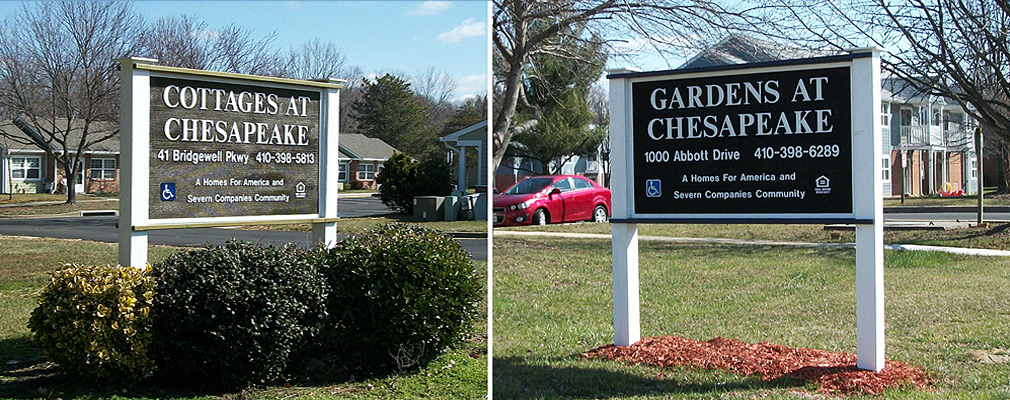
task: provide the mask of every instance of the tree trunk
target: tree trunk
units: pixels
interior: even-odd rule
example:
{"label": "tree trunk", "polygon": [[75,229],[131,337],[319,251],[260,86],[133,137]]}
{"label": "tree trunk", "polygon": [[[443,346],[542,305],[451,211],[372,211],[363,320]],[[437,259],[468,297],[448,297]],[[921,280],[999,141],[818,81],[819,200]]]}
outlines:
{"label": "tree trunk", "polygon": [[997,194],[1007,194],[1010,189],[1010,167],[1010,144],[1002,140],[996,147],[995,157],[997,162],[997,167],[998,171],[997,178]]}
{"label": "tree trunk", "polygon": [[[65,188],[67,191],[67,201],[63,204],[72,205],[76,205],[77,200],[75,187],[76,177],[82,171],[75,171],[75,166],[67,166],[69,165],[73,165],[76,160],[72,160],[64,163],[63,167],[66,178],[66,183]],[[58,183],[55,181],[54,185]]]}

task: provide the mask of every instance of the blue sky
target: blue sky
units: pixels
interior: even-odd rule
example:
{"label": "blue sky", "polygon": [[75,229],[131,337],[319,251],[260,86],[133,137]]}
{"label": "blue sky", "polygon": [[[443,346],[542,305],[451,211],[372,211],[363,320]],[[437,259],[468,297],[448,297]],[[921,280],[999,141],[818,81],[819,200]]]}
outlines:
{"label": "blue sky", "polygon": [[[232,23],[253,30],[259,37],[276,32],[275,45],[284,49],[318,38],[325,42],[330,41],[343,51],[349,65],[359,66],[366,74],[399,73],[414,75],[432,66],[453,77],[459,86],[454,97],[486,94],[488,67],[487,57],[488,1],[432,1],[426,2],[398,1],[363,2],[351,1],[137,1],[133,5],[149,22],[167,16],[194,15],[207,22],[212,30]],[[8,15],[19,7],[19,2],[0,2],[0,15]]]}

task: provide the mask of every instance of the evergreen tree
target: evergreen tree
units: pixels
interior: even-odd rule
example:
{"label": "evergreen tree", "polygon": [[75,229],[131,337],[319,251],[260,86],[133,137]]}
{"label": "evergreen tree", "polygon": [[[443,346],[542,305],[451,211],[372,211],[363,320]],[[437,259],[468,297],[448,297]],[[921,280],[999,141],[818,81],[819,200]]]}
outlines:
{"label": "evergreen tree", "polygon": [[476,97],[463,102],[457,107],[452,115],[446,123],[442,130],[441,137],[468,127],[477,123],[487,120],[487,97]]}
{"label": "evergreen tree", "polygon": [[[574,156],[594,152],[606,136],[606,130],[592,126],[594,115],[588,101],[592,85],[600,76],[607,58],[607,54],[600,38],[593,36],[583,41],[564,41],[563,37],[555,39],[557,51],[541,53],[531,57],[525,88],[526,96],[533,110],[540,115],[538,125],[514,136],[513,140],[522,145],[510,148],[510,155],[538,160],[545,168],[553,161],[554,169],[547,171],[530,171],[556,174],[562,164]],[[584,35],[584,27],[574,25],[572,35]]]}
{"label": "evergreen tree", "polygon": [[428,115],[424,107],[418,103],[409,84],[405,79],[388,74],[371,81],[365,77],[361,98],[352,107],[353,117],[358,123],[359,132],[367,136],[381,139],[397,149],[417,158],[436,150],[438,141],[434,133],[427,125]]}

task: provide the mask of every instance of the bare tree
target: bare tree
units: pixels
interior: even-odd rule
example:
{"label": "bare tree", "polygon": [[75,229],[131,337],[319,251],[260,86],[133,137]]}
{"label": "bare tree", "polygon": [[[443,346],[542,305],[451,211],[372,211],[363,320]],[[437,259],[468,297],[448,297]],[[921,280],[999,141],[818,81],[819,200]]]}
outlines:
{"label": "bare tree", "polygon": [[[133,38],[139,37],[142,20],[127,2],[44,2],[24,4],[20,10],[5,20],[0,30],[0,106],[5,114],[19,116],[24,122],[22,130],[39,132],[38,140],[33,140],[25,133],[6,128],[0,129],[0,134],[12,141],[39,147],[63,169],[68,182],[73,182],[82,171],[79,162],[84,151],[98,143],[111,139],[118,134],[119,100],[119,82],[116,64],[111,60],[135,53],[136,45]],[[71,188],[67,193],[67,204],[76,203],[76,192]]]}
{"label": "bare tree", "polygon": [[454,92],[458,86],[455,80],[449,75],[433,67],[429,67],[411,78],[411,86],[415,91],[418,101],[428,110],[428,124],[435,132],[439,132],[452,116],[454,110],[454,106],[451,101]]}
{"label": "bare tree", "polygon": [[412,78],[412,86],[417,94],[434,104],[441,105],[447,105],[451,108],[450,102],[453,92],[457,89],[458,85],[452,77],[434,67],[429,67]]}
{"label": "bare tree", "polygon": [[359,67],[355,66],[348,69],[347,74],[342,78],[348,80],[341,92],[340,97],[340,130],[343,132],[358,132],[358,121],[353,116],[352,110],[354,106],[363,96],[362,88],[364,84],[364,73]]}
{"label": "bare tree", "polygon": [[889,2],[885,0],[852,0],[845,2],[822,0],[794,7],[785,2],[783,8],[796,17],[797,25],[784,25],[779,28],[803,30],[807,40],[841,49],[870,45],[882,46],[890,52],[883,58],[882,66],[886,73],[898,78],[923,94],[941,96],[954,100],[973,117],[1005,139],[1010,139],[1010,48],[1007,44],[1010,37],[1010,6],[1006,1],[992,0],[961,1],[951,0]]}
{"label": "bare tree", "polygon": [[936,0],[932,1],[914,0],[895,2],[884,0],[851,0],[845,1],[821,0],[798,3],[780,0],[782,8],[795,24],[782,24],[776,27],[801,42],[818,46],[829,45],[838,50],[871,45],[882,47],[890,51],[882,57],[882,68],[885,74],[899,79],[905,86],[925,95],[941,96],[954,101],[969,115],[980,123],[987,133],[997,135],[1004,141],[1010,140],[1010,48],[1007,44],[1010,33],[1010,4],[1000,0]]}
{"label": "bare tree", "polygon": [[252,31],[232,24],[216,29],[211,28],[207,23],[192,16],[184,15],[180,17],[164,17],[154,22],[143,36],[143,47],[146,53],[164,65],[226,72],[275,76],[280,76],[292,73],[290,61],[271,45],[277,36],[273,33],[263,37],[254,37]]}
{"label": "bare tree", "polygon": [[287,70],[285,75],[292,78],[306,80],[328,78],[348,79],[351,68],[349,67],[345,54],[331,42],[323,42],[316,38],[297,47],[293,47],[289,52]]}
{"label": "bare tree", "polygon": [[202,69],[212,64],[212,40],[213,34],[207,23],[199,20],[194,16],[184,15],[180,17],[168,17],[159,19],[150,25],[147,33],[141,38],[147,54],[164,65],[195,69]]}
{"label": "bare tree", "polygon": [[[640,40],[657,52],[676,55],[687,54],[734,31],[757,32],[756,26],[766,20],[759,7],[736,12],[710,0],[646,0],[642,1],[610,0],[599,1],[573,0],[549,1],[494,0],[494,59],[496,98],[496,107],[493,127],[494,161],[496,167],[500,164],[513,135],[530,129],[539,123],[536,110],[526,101],[523,86],[530,55],[549,53],[564,57],[574,58],[579,56],[565,51],[564,41],[590,41],[597,37],[609,46],[617,41]],[[516,120],[516,111],[521,108],[534,117],[521,121]],[[571,29],[575,25],[587,27],[588,36],[575,34],[583,29]]]}

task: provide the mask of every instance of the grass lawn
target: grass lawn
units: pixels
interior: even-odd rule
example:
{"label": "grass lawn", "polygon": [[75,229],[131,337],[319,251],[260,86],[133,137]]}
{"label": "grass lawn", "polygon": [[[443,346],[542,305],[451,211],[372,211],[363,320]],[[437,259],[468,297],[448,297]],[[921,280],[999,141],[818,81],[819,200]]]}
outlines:
{"label": "grass lawn", "polygon": [[[52,194],[45,193],[41,194],[15,194],[11,195],[5,194],[0,194],[0,204],[9,204],[35,202],[48,201],[56,201],[65,202],[67,198],[67,194]],[[77,200],[93,200],[116,199],[119,197],[115,195],[101,195],[103,196],[78,193],[77,196]]]}
{"label": "grass lawn", "polygon": [[[364,230],[380,225],[390,223],[406,223],[415,224],[446,232],[470,232],[475,233],[488,232],[488,221],[458,221],[448,222],[444,221],[430,222],[413,222],[410,214],[390,214],[375,217],[346,218],[340,219],[337,223],[337,231],[342,234],[361,234]],[[281,225],[260,225],[243,227],[240,229],[263,230],[301,231],[306,232],[311,231],[311,224],[283,224]]]}
{"label": "grass lawn", "polygon": [[[32,345],[26,323],[35,303],[36,294],[48,280],[48,274],[62,263],[96,264],[103,265],[116,262],[117,245],[113,244],[61,239],[28,239],[0,236],[0,399],[59,398],[97,399],[102,398],[129,399],[208,399],[231,398],[278,399],[313,399],[336,398],[359,399],[482,399],[486,397],[487,375],[486,308],[477,321],[475,335],[464,345],[439,357],[425,368],[396,376],[361,378],[351,382],[328,380],[321,376],[313,383],[293,382],[291,387],[277,386],[255,388],[233,393],[199,393],[180,391],[145,383],[129,387],[94,386],[72,381],[60,374],[58,366],[48,361],[38,348]],[[148,256],[151,262],[158,262],[179,249],[153,245]],[[478,263],[477,269],[486,271],[486,263]]]}
{"label": "grass lawn", "polygon": [[[583,359],[581,353],[612,342],[611,267],[610,242],[603,240],[494,238],[494,397],[516,399],[792,399],[823,398],[800,384],[786,382],[772,383],[713,370],[623,365],[619,362]],[[720,337],[855,353],[854,250],[640,242],[641,324],[643,336],[673,335],[702,340]],[[1010,365],[978,363],[968,352],[1010,348],[1010,259],[957,256],[943,253],[887,251],[885,255],[887,358],[924,366],[935,378],[936,393],[894,389],[881,396],[888,399],[1010,398]]]}
{"label": "grass lawn", "polygon": [[[929,196],[919,197],[906,197],[903,204],[900,196],[896,197],[886,197],[884,200],[884,207],[915,206],[977,206],[978,196],[946,197],[933,197]],[[1010,197],[1006,196],[993,197],[996,193],[996,187],[985,187],[983,202],[985,206],[1005,206],[1010,205]]]}
{"label": "grass lawn", "polygon": [[80,198],[77,204],[73,205],[59,204],[45,205],[0,207],[0,216],[12,217],[38,215],[56,215],[63,214],[78,215],[81,210],[118,210],[119,206],[119,202],[114,199],[104,199],[100,198],[81,202]]}
{"label": "grass lawn", "polygon": [[[822,225],[741,224],[737,225],[717,224],[639,224],[639,234],[643,236],[687,237],[696,238],[720,238],[827,243],[851,243],[855,240],[853,232],[835,231],[825,231]],[[911,244],[998,249],[1005,250],[1010,249],[1010,224],[990,224],[989,226],[945,231],[905,230],[885,230],[885,244]],[[526,226],[520,227],[494,228],[498,230],[533,231],[610,234],[610,225],[599,223],[552,224],[544,227]]]}

